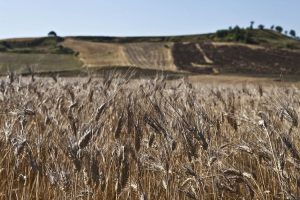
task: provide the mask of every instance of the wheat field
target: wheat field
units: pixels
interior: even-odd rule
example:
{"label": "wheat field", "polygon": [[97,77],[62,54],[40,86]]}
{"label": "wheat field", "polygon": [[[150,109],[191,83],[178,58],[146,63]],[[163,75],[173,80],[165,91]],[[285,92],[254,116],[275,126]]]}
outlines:
{"label": "wheat field", "polygon": [[131,79],[123,75],[113,74],[105,79],[91,78],[41,78],[31,79],[19,77],[2,78],[0,86],[0,199],[138,199],[142,200],[161,199],[293,199],[300,199],[300,164],[298,116],[300,109],[300,90],[296,87],[281,87],[276,85],[191,83],[185,79],[170,81],[158,76],[154,79]]}

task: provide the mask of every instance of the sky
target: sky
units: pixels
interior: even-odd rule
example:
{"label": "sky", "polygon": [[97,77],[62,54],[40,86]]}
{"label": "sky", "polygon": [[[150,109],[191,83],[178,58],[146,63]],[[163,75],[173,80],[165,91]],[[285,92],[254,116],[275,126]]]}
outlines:
{"label": "sky", "polygon": [[262,24],[269,28],[272,25],[280,25],[286,30],[294,29],[300,35],[300,0],[46,0],[0,0],[0,38],[32,37],[39,36],[45,36],[49,31],[54,30],[59,36],[84,35],[109,36],[141,36],[174,35],[207,33],[237,25],[244,27],[249,26],[250,21],[255,21],[255,26]]}

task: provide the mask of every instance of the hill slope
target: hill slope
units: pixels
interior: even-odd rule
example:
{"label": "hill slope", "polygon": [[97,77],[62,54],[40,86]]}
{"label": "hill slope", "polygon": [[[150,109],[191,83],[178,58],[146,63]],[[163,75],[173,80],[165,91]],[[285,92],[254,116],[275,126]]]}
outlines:
{"label": "hill slope", "polygon": [[212,34],[164,37],[64,37],[66,38],[56,37],[15,39],[0,40],[0,73],[5,74],[9,71],[15,71],[18,73],[27,73],[30,69],[38,73],[93,70],[103,69],[135,67],[144,70],[162,70],[170,72],[201,73],[211,73],[217,71],[221,73],[274,74],[300,74],[300,42],[294,39],[272,31],[266,30],[244,30],[225,31]]}

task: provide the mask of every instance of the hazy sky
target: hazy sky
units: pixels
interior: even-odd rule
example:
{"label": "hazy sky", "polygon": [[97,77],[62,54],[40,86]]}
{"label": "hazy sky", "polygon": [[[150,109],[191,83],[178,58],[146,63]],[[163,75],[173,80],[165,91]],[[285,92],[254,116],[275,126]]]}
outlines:
{"label": "hazy sky", "polygon": [[213,32],[218,29],[230,27],[237,24],[241,26],[248,26],[251,20],[255,21],[256,25],[263,24],[269,27],[274,24],[280,25],[286,30],[295,29],[300,36],[300,0],[46,0],[0,0],[0,38],[39,36],[47,35],[50,30],[54,30],[60,35],[97,35],[120,36],[153,35],[167,35],[190,34]]}

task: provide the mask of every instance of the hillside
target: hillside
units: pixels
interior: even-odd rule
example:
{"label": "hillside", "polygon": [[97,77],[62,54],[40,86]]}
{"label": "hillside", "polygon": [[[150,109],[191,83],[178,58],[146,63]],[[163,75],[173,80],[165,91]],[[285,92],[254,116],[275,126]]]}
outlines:
{"label": "hillside", "polygon": [[164,37],[95,37],[89,36],[67,37],[53,37],[14,39],[0,40],[0,73],[3,75],[11,71],[23,74],[33,71],[37,73],[60,72],[71,72],[76,73],[82,71],[88,71],[106,69],[126,69],[133,67],[147,73],[150,71],[166,71],[174,73],[196,73],[205,74],[212,73],[263,74],[300,74],[300,41],[291,38],[269,30],[248,30],[242,29],[231,31],[222,30],[215,33],[199,35],[176,36]]}

